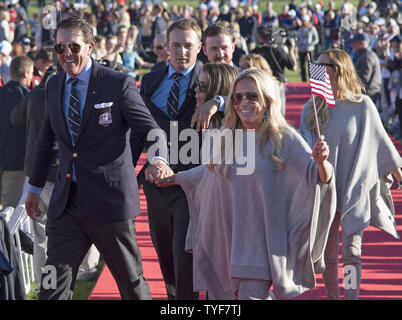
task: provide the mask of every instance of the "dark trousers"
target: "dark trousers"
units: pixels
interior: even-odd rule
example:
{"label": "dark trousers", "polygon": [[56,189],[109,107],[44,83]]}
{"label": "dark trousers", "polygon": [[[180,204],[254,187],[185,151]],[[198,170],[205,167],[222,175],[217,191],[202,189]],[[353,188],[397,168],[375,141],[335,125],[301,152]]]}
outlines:
{"label": "dark trousers", "polygon": [[[151,294],[148,284],[143,275],[141,254],[136,242],[135,223],[134,219],[101,224],[93,222],[83,214],[79,207],[76,184],[72,183],[69,200],[64,213],[58,219],[47,219],[46,232],[48,239],[47,260],[44,272],[42,276],[42,283],[39,298],[43,300],[54,299],[64,300],[72,298],[76,276],[80,265],[92,243],[97,247],[117,283],[122,299],[142,300],[151,300]],[[51,284],[51,269],[56,269],[57,283],[55,288]]]}
{"label": "dark trousers", "polygon": [[[307,80],[307,73],[306,69],[307,59],[307,54],[311,55],[310,56],[310,59],[313,59],[313,52],[303,52],[299,51],[299,60],[301,77],[303,82],[306,82]],[[308,70],[308,65],[307,68]]]}
{"label": "dark trousers", "polygon": [[381,93],[377,93],[369,96],[371,100],[372,100],[376,107],[379,112],[383,111],[382,110],[381,103]]}
{"label": "dark trousers", "polygon": [[147,201],[150,231],[153,244],[157,253],[162,274],[164,279],[168,297],[171,300],[187,300],[198,299],[198,293],[193,293],[193,268],[192,255],[185,252],[185,242],[189,221],[189,211],[186,196],[182,189],[177,186],[173,186],[165,188],[159,188],[149,182],[145,181],[143,186]]}

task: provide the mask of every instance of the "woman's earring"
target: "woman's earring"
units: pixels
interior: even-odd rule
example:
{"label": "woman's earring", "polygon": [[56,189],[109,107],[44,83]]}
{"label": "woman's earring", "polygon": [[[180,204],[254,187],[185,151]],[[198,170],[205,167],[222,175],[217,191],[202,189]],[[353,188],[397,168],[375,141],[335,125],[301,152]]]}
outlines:
{"label": "woman's earring", "polygon": [[269,111],[265,110],[264,115],[264,121],[265,123],[268,119],[268,112]]}

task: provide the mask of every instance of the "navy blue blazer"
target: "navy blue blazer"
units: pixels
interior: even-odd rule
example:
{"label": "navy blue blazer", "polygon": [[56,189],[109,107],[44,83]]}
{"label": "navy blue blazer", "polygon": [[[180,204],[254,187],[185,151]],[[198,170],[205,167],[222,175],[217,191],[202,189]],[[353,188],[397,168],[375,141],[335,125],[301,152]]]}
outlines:
{"label": "navy blue blazer", "polygon": [[[165,75],[168,71],[168,64],[165,65],[144,75],[141,81],[140,93],[146,105],[150,111],[153,117],[157,122],[160,128],[166,132],[169,146],[170,144],[170,124],[171,118],[154,104],[151,100],[153,94],[160,84]],[[178,112],[176,120],[178,125],[178,131],[179,135],[182,130],[190,128],[191,120],[192,117],[196,108],[195,89],[196,85],[196,81],[203,66],[202,62],[197,60],[192,72],[184,101]],[[139,157],[145,146],[138,143],[138,139],[133,131],[132,137],[133,161],[135,166]],[[183,164],[179,162],[177,165],[170,165],[175,172],[180,171],[187,170],[197,165],[198,164]],[[189,141],[179,141],[179,149],[188,142]],[[199,135],[199,147],[201,147],[201,132]]]}
{"label": "navy blue blazer", "polygon": [[[77,141],[73,147],[69,134],[65,118],[62,108],[62,101],[63,91],[66,75],[64,71],[51,78],[47,84],[46,99],[46,113],[39,134],[33,167],[30,177],[30,184],[41,188],[46,182],[47,174],[52,162],[51,151],[55,139],[58,143],[60,164],[53,193],[50,202],[48,213],[49,218],[56,218],[62,214],[68,201],[73,165],[75,169],[79,203],[81,209],[89,218],[98,223],[115,222],[135,217],[140,213],[138,189],[132,158],[129,137],[129,128],[132,130],[142,145],[151,146],[153,142],[147,142],[146,137],[149,130],[159,128],[140,96],[134,79],[130,76],[100,65],[93,60],[86,100]],[[112,122],[106,126],[101,124],[105,114],[110,114]],[[112,101],[112,106],[100,109],[95,108],[94,104],[99,104]],[[162,142],[162,146],[166,145],[166,141]]]}
{"label": "navy blue blazer", "polygon": [[0,88],[0,167],[4,170],[24,170],[24,166],[26,139],[26,132],[25,128],[19,128],[12,126],[10,119],[10,115],[12,111],[23,99],[28,92],[27,88],[19,82],[10,80],[5,86]]}

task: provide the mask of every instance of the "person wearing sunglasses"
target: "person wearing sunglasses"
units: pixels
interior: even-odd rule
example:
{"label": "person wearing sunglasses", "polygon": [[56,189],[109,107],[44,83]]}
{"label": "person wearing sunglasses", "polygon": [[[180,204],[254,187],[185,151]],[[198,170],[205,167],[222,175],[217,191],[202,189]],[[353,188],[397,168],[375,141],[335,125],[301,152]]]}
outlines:
{"label": "person wearing sunglasses", "polygon": [[165,66],[170,57],[170,53],[167,50],[165,45],[167,40],[166,37],[166,31],[163,31],[155,36],[153,43],[153,50],[155,54],[157,57],[157,61],[156,63],[151,70],[155,70],[160,68],[161,67]]}
{"label": "person wearing sunglasses", "polygon": [[[328,299],[340,299],[338,275],[339,235],[339,229],[341,225],[342,243],[342,259],[345,276],[352,273],[354,278],[344,289],[344,300],[358,300],[360,287],[362,266],[361,261],[361,249],[364,230],[370,225],[380,229],[399,239],[395,225],[394,210],[390,189],[392,182],[391,172],[398,182],[400,190],[402,183],[402,177],[401,172],[402,160],[397,150],[382,125],[376,106],[370,98],[362,93],[363,86],[351,58],[346,51],[338,49],[331,49],[323,52],[318,59],[318,63],[325,65],[329,76],[335,100],[336,107],[328,107],[323,99],[315,96],[318,121],[321,133],[325,136],[331,152],[327,160],[334,166],[334,175],[336,182],[337,203],[336,212],[325,251],[325,270],[323,277]],[[311,147],[317,138],[314,112],[311,99],[304,107],[301,116],[300,133]]]}
{"label": "person wearing sunglasses", "polygon": [[[223,130],[228,130],[235,139],[225,139],[221,147],[222,153],[232,149],[234,162],[220,164],[214,154],[208,164],[175,174],[158,182],[159,186],[179,184],[186,193],[189,202],[191,217],[186,249],[192,251],[194,259],[194,289],[207,290],[209,299],[251,299],[292,298],[316,286],[314,273],[322,266],[323,250],[335,211],[335,182],[332,178],[332,166],[327,160],[329,151],[323,137],[318,138],[312,150],[294,128],[288,125],[280,110],[278,83],[265,70],[250,68],[240,73],[233,82],[225,111]],[[255,150],[246,156],[249,161],[255,160],[254,170],[246,174],[238,174],[242,166],[238,152],[250,149],[249,143]],[[330,200],[331,206],[320,208],[320,197]],[[244,147],[239,151],[233,144],[242,142]],[[240,136],[242,141],[235,141]]]}
{"label": "person wearing sunglasses", "polygon": [[[249,53],[251,54],[241,56],[239,63],[241,70],[244,70],[253,67],[261,69],[265,71],[271,76],[275,78],[277,80],[273,75],[272,70],[269,65],[265,58],[261,55],[256,53]],[[278,83],[278,87],[280,91],[279,94],[281,102],[281,111],[284,116],[285,116],[285,101],[283,101],[283,98],[281,90],[282,85],[279,81]]]}
{"label": "person wearing sunglasses", "polygon": [[[83,19],[73,16],[61,21],[57,26],[55,50],[59,64],[63,70],[48,80],[46,88],[46,112],[37,141],[25,205],[28,215],[33,219],[41,215],[39,207],[41,190],[45,184],[52,161],[53,146],[56,141],[58,145],[59,167],[47,214],[46,232],[48,237],[47,264],[56,283],[50,284],[43,280],[38,299],[71,299],[79,266],[91,245],[95,245],[103,257],[117,283],[122,299],[152,299],[149,287],[143,273],[141,256],[136,242],[135,227],[135,218],[140,212],[138,188],[127,135],[130,128],[148,149],[153,143],[145,140],[149,131],[160,129],[141,99],[133,77],[103,66],[90,58],[94,44],[93,27]],[[152,159],[153,174],[167,174],[170,169],[163,157]],[[167,142],[162,135],[161,156],[167,155]]]}
{"label": "person wearing sunglasses", "polygon": [[[203,34],[203,51],[209,63],[224,63],[230,65],[239,71],[238,67],[232,61],[235,48],[236,47],[233,40],[233,36],[231,30],[222,24],[213,24],[206,29]],[[196,129],[198,131],[208,128],[212,116],[218,112],[223,112],[227,97],[219,95],[216,95],[202,105],[197,107],[193,115],[191,123],[191,127]]]}
{"label": "person wearing sunglasses", "polygon": [[[236,69],[230,65],[219,63],[220,64],[212,63],[208,63],[203,66],[196,82],[197,86],[195,87],[196,107],[202,106],[207,101],[217,95],[224,96],[228,96],[231,85],[238,73]],[[211,118],[209,124],[205,124],[205,127],[209,125],[213,128],[221,128],[223,117],[223,112],[216,112]]]}

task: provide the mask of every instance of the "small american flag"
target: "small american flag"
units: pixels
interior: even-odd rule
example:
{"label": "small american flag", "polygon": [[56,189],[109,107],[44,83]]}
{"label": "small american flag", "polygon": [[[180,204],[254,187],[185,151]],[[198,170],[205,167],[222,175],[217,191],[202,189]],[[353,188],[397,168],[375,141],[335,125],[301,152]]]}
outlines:
{"label": "small american flag", "polygon": [[309,61],[309,73],[311,89],[312,93],[321,97],[325,100],[328,106],[334,107],[336,106],[330,81],[329,76],[326,70],[326,66],[321,64],[317,64]]}

